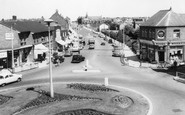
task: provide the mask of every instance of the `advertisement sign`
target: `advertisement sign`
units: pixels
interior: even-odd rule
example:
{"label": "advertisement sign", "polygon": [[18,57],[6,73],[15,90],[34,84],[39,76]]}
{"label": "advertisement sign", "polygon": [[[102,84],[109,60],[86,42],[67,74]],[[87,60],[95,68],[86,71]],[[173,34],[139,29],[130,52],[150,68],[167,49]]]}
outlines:
{"label": "advertisement sign", "polygon": [[159,39],[164,39],[165,35],[165,31],[163,30],[159,30],[157,33],[158,40]]}
{"label": "advertisement sign", "polygon": [[0,58],[6,58],[7,56],[7,52],[0,52]]}
{"label": "advertisement sign", "polygon": [[5,39],[10,40],[14,39],[14,34],[12,33],[5,33]]}

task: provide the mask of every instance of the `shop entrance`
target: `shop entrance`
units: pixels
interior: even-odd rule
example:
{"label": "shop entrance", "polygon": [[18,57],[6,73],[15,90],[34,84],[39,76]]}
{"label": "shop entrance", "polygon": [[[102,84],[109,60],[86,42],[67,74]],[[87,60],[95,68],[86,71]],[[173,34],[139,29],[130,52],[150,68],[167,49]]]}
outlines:
{"label": "shop entrance", "polygon": [[164,51],[158,51],[159,61],[160,62],[164,62],[165,61],[164,58],[165,57],[164,53],[165,55]]}

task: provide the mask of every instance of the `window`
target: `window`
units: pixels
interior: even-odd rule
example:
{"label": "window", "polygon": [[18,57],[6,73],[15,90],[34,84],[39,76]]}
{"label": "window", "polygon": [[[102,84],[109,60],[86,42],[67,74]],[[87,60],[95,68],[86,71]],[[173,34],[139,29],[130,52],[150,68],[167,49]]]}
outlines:
{"label": "window", "polygon": [[177,29],[173,31],[173,38],[180,38],[180,31],[181,30]]}
{"label": "window", "polygon": [[152,33],[150,29],[149,32],[149,38],[152,38],[151,32]]}
{"label": "window", "polygon": [[142,30],[142,37],[144,37],[144,30]]}

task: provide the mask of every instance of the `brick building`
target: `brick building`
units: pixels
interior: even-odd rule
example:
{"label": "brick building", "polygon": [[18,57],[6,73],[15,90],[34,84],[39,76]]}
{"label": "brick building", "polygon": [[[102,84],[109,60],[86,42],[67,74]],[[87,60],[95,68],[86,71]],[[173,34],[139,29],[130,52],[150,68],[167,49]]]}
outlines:
{"label": "brick building", "polygon": [[21,66],[25,63],[29,62],[33,62],[35,60],[34,55],[36,52],[35,48],[36,48],[38,44],[41,44],[42,46],[42,43],[48,44],[48,28],[42,23],[38,21],[32,20],[10,20],[8,21],[1,21],[0,24],[0,56],[0,64],[1,68],[11,68],[12,66],[12,40],[7,40],[6,37],[6,33],[13,33],[13,38],[14,63],[15,67],[20,66]]}
{"label": "brick building", "polygon": [[56,30],[53,35],[54,35],[54,41],[53,46],[54,44],[53,48],[54,50],[63,51],[64,49],[65,44],[66,46],[66,42],[68,39],[69,23],[67,22],[70,22],[58,13],[58,10],[56,10],[56,12],[49,18],[52,19],[57,25],[56,27],[55,25],[55,30]]}
{"label": "brick building", "polygon": [[174,60],[177,60],[179,62],[184,62],[185,60],[185,14],[180,14],[173,12],[171,8],[168,10],[161,10],[155,14],[145,22],[144,23],[140,25],[140,40],[139,38],[140,46],[140,58],[151,62],[166,62],[173,63]]}

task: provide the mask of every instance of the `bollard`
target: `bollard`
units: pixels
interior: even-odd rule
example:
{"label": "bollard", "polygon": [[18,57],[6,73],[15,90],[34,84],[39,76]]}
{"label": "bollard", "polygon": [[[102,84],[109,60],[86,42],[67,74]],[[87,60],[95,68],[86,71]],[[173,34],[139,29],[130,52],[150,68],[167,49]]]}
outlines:
{"label": "bollard", "polygon": [[86,66],[89,67],[89,63],[87,59],[86,62]]}
{"label": "bollard", "polygon": [[106,78],[108,77],[104,78],[104,85],[107,86],[108,86],[108,78]]}

